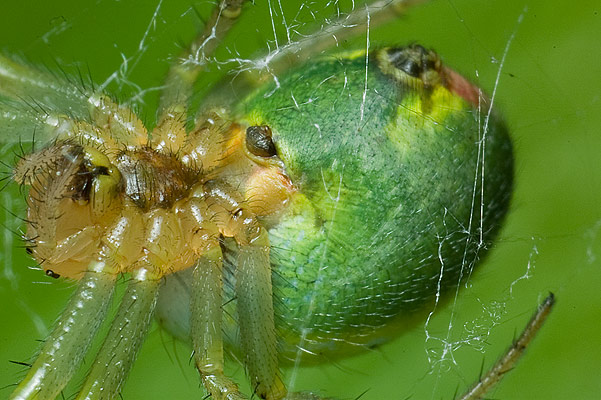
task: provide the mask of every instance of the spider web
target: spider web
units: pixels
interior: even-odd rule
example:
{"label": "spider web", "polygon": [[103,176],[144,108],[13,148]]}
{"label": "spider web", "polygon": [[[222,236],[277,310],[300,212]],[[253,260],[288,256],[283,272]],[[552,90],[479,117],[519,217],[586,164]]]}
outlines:
{"label": "spider web", "polygon": [[[343,50],[417,41],[438,51],[446,63],[476,82],[491,95],[508,122],[516,150],[516,186],[509,216],[498,240],[474,272],[465,261],[465,277],[457,292],[442,293],[436,305],[425,310],[421,322],[401,333],[396,340],[351,359],[343,359],[327,365],[306,368],[295,365],[284,370],[287,384],[295,390],[311,390],[344,399],[360,397],[366,399],[451,398],[477,379],[482,365],[488,366],[505,350],[547,291],[554,291],[559,301],[556,310],[522,362],[492,395],[496,398],[567,398],[575,395],[591,399],[601,388],[589,379],[601,360],[598,330],[601,319],[598,290],[600,282],[601,174],[598,163],[600,117],[598,111],[601,67],[588,56],[601,53],[601,45],[591,40],[601,35],[599,8],[591,2],[573,10],[561,2],[525,1],[476,3],[468,0],[448,0],[418,6],[401,19],[378,28],[366,17],[364,35],[337,44]],[[134,6],[115,0],[101,0],[87,6],[64,0],[47,10],[20,5],[7,11],[7,24],[0,26],[0,44],[6,52],[21,54],[34,61],[91,74],[94,82],[134,107],[149,125],[153,123],[163,76],[170,62],[202,24],[197,15],[206,16],[213,3],[182,1],[158,1]],[[16,382],[22,370],[7,360],[25,361],[36,346],[34,340],[43,338],[71,292],[72,284],[46,280],[26,257],[14,232],[21,226],[13,214],[24,215],[23,198],[13,186],[0,193],[5,227],[0,248],[0,294],[4,329],[0,335],[0,387]],[[323,33],[364,3],[357,1],[299,1],[265,0],[249,7],[213,60],[208,60],[197,88],[200,94],[215,81],[236,82],[242,71],[268,70],[273,57],[304,40],[313,30]],[[188,363],[189,350],[154,327],[123,392],[124,398],[196,398],[199,394],[196,373]],[[3,161],[11,163],[13,149],[5,147]],[[238,381],[244,381],[242,368],[232,367]],[[480,204],[474,204],[473,213],[480,213]],[[278,83],[279,72],[269,77]]]}

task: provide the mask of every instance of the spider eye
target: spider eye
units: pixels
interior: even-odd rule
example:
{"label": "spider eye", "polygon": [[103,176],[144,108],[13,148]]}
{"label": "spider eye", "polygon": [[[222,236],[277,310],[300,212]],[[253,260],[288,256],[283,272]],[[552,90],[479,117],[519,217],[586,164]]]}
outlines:
{"label": "spider eye", "polygon": [[257,156],[264,157],[271,157],[277,154],[275,146],[272,140],[272,132],[268,125],[262,125],[260,126],[251,126],[246,129],[246,146],[249,152]]}

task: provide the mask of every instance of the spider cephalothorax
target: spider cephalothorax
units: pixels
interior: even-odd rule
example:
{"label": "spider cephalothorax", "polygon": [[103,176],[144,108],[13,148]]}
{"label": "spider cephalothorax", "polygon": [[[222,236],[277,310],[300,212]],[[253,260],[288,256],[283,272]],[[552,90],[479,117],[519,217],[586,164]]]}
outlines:
{"label": "spider cephalothorax", "polygon": [[[251,126],[246,130],[247,142],[239,125],[218,120],[214,114],[210,123],[204,121],[188,135],[174,139],[179,127],[173,122],[160,124],[152,133],[153,140],[144,141],[139,135],[130,143],[121,143],[116,148],[112,143],[112,126],[92,130],[94,137],[57,139],[50,147],[24,157],[15,168],[15,180],[30,187],[28,199],[29,215],[28,241],[33,254],[49,275],[80,278],[93,258],[101,256],[110,258],[119,272],[131,272],[142,260],[160,275],[187,268],[207,249],[195,238],[204,235],[235,237],[246,244],[248,232],[240,233],[244,224],[256,224],[254,213],[271,214],[285,202],[292,187],[282,168],[275,172],[268,167],[257,164],[252,159],[268,157],[272,166],[276,162],[268,127]],[[160,237],[169,239],[169,244],[157,242]],[[131,120],[134,116],[128,113],[127,118]],[[244,148],[259,154],[255,156]],[[124,246],[120,241],[132,243]]]}

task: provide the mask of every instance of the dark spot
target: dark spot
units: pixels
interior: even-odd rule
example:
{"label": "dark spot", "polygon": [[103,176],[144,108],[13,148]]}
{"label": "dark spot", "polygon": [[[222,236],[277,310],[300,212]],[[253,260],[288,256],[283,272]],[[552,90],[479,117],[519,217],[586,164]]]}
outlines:
{"label": "dark spot", "polygon": [[72,199],[78,201],[89,201],[94,179],[98,176],[103,175],[109,175],[109,169],[104,166],[98,166],[91,164],[87,159],[82,161],[79,170],[73,180],[70,190]]}
{"label": "dark spot", "polygon": [[101,166],[95,166],[92,170],[91,172],[93,176],[104,175],[109,175],[109,171],[107,167]]}
{"label": "dark spot", "polygon": [[45,271],[45,273],[46,275],[55,279],[57,279],[61,276],[60,275],[49,269]]}
{"label": "dark spot", "polygon": [[272,140],[272,132],[268,125],[262,125],[260,126],[251,126],[246,129],[246,146],[249,152],[257,156],[264,157],[272,157],[277,154],[275,146]]}
{"label": "dark spot", "polygon": [[33,249],[31,247],[27,247],[26,250],[27,254],[32,255],[33,253]]}
{"label": "dark spot", "polygon": [[438,66],[438,56],[433,51],[429,50],[418,44],[413,44],[405,47],[388,49],[389,62],[396,68],[413,77],[420,78],[424,72],[431,70],[436,70]]}

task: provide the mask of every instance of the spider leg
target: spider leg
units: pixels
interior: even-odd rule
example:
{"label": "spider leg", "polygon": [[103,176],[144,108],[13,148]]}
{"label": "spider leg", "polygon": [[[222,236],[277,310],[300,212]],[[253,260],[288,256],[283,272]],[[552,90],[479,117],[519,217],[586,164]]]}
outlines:
{"label": "spider leg", "polygon": [[205,387],[212,397],[218,400],[235,400],[247,398],[239,392],[238,387],[232,380],[225,376],[223,369],[224,362],[222,334],[222,290],[223,286],[222,277],[222,253],[218,243],[217,245],[200,258],[194,267],[191,291],[191,333],[195,362]]}
{"label": "spider leg", "polygon": [[269,65],[269,73],[276,75],[286,70],[300,61],[308,59],[355,37],[365,33],[367,21],[367,29],[382,25],[393,19],[399,18],[411,7],[428,0],[377,0],[363,6],[358,6],[355,10],[322,28],[318,34],[307,36],[292,44],[281,48],[271,59]]}
{"label": "spider leg", "polygon": [[190,335],[192,342],[196,367],[200,374],[204,386],[213,399],[221,400],[242,400],[247,398],[240,393],[237,385],[224,374],[224,362],[223,339],[222,323],[223,317],[223,256],[219,240],[219,229],[213,221],[213,216],[204,201],[198,198],[194,198],[179,205],[176,212],[179,218],[182,231],[187,233],[186,241],[198,257],[192,269],[192,277],[190,287]]}
{"label": "spider leg", "polygon": [[109,97],[99,93],[90,96],[88,100],[90,107],[90,114],[92,121],[100,130],[100,138],[108,149],[116,151],[122,150],[123,143],[129,148],[146,145],[148,141],[148,133],[144,124],[130,108],[118,104]]}
{"label": "spider leg", "polygon": [[76,399],[83,400],[102,399],[109,400],[117,397],[120,389],[130,370],[149,329],[157,297],[160,280],[159,276],[142,267],[133,272],[131,278],[117,314],[113,321],[109,332]]}
{"label": "spider leg", "polygon": [[[82,83],[76,84],[68,81],[68,76],[60,77],[48,71],[43,71],[21,62],[17,62],[0,54],[0,97],[3,101],[10,100],[27,106],[41,118],[46,114],[66,114],[74,118],[84,118],[88,115],[87,90]],[[11,139],[10,136],[2,139]]]}
{"label": "spider leg", "polygon": [[74,374],[104,318],[113,293],[117,275],[109,271],[104,262],[93,261],[78,286],[50,335],[45,341],[43,346],[27,375],[10,397],[14,400],[34,399],[55,399]]}
{"label": "spider leg", "polygon": [[249,0],[221,0],[219,5],[214,11],[205,25],[205,29],[183,54],[179,56],[179,61],[172,65],[167,76],[158,111],[159,115],[169,112],[185,112],[187,102],[192,93],[194,83],[207,60],[214,52],[228,32],[235,23],[242,10],[242,6]]}
{"label": "spider leg", "polygon": [[277,341],[274,319],[272,276],[269,254],[269,239],[266,229],[260,225],[255,216],[243,203],[233,188],[228,187],[224,182],[211,181],[204,184],[205,198],[209,211],[215,214],[213,219],[223,236],[234,238],[238,245],[238,263],[235,273],[235,291],[237,299],[238,319],[240,330],[241,351],[244,356],[244,364],[256,394],[261,398],[278,400],[286,397],[286,389],[279,375]]}
{"label": "spider leg", "polygon": [[555,302],[555,296],[551,293],[539,306],[537,310],[518,338],[507,351],[505,355],[495,363],[487,373],[471,388],[461,397],[461,400],[475,400],[482,399],[503,377],[508,372],[514,367],[524,353],[528,345],[536,335],[546,320],[550,313]]}
{"label": "spider leg", "polygon": [[129,108],[118,105],[108,97],[95,90],[90,80],[89,84],[83,80],[74,82],[66,73],[61,77],[48,71],[44,71],[22,63],[18,63],[0,54],[0,119],[3,129],[0,139],[4,142],[13,142],[26,141],[34,130],[37,138],[43,142],[56,138],[57,134],[64,136],[65,132],[76,136],[78,125],[90,120],[101,132],[98,138],[110,147],[121,148],[110,144],[124,142],[129,145],[145,144],[147,140],[147,132],[143,124]]}
{"label": "spider leg", "polygon": [[[275,50],[255,60],[249,64],[261,66],[255,69],[244,69],[241,73],[248,76],[244,79],[237,79],[225,85],[218,85],[211,89],[204,99],[205,104],[218,103],[232,94],[243,99],[245,93],[249,92],[267,80],[277,77],[289,69],[329,50],[337,48],[340,44],[362,34],[366,34],[366,23],[369,28],[380,26],[391,20],[400,18],[410,8],[430,0],[377,0],[356,8],[355,10],[336,19],[328,20],[328,24],[320,26],[316,33],[308,35],[302,35],[296,40],[279,47]],[[224,92],[229,94],[224,96]]]}
{"label": "spider leg", "polygon": [[236,273],[236,285],[237,303],[242,349],[247,370],[256,392],[261,398],[274,399],[280,399],[286,396],[286,389],[279,375],[278,364],[277,338],[275,333],[271,268],[269,258],[269,241],[267,232],[264,228],[260,227],[247,244],[239,245],[238,266]]}

